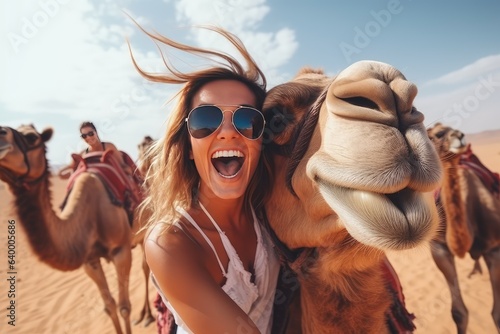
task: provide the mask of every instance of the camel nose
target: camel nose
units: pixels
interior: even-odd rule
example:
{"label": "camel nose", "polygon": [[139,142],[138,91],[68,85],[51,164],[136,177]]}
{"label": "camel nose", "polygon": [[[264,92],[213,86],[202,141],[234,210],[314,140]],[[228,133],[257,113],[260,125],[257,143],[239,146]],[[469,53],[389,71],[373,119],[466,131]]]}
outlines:
{"label": "camel nose", "polygon": [[401,78],[395,78],[390,84],[376,78],[368,78],[363,80],[350,82],[341,81],[332,85],[332,92],[335,98],[339,99],[340,106],[329,108],[333,113],[344,117],[378,123],[398,128],[402,131],[415,124],[423,122],[424,118],[423,114],[414,107],[413,103],[418,91],[415,85]]}
{"label": "camel nose", "polygon": [[390,65],[384,63],[371,61],[360,61],[350,66],[339,74],[330,87],[327,98],[328,107],[333,113],[347,118],[373,122],[395,127],[402,131],[415,124],[423,122],[424,116],[412,105],[418,91],[416,86],[405,78],[401,72]]}
{"label": "camel nose", "polygon": [[5,127],[1,126],[0,127],[0,135],[7,135],[7,131]]}

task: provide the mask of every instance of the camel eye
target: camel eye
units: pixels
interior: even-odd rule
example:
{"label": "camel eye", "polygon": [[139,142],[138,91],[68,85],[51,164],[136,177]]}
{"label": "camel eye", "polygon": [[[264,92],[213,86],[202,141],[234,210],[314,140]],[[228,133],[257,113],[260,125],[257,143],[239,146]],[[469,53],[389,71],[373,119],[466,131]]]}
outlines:
{"label": "camel eye", "polygon": [[32,133],[28,134],[27,134],[24,136],[28,143],[29,144],[31,145],[35,143],[38,138],[38,136],[36,134]]}
{"label": "camel eye", "polygon": [[434,135],[436,136],[434,137],[441,138],[445,135],[447,131],[446,130],[442,130],[438,132]]}

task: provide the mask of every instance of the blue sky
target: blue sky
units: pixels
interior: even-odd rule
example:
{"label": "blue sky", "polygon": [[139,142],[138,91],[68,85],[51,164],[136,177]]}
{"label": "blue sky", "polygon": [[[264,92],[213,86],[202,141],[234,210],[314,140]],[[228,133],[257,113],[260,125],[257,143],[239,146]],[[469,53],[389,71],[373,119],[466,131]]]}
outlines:
{"label": "blue sky", "polygon": [[[196,24],[214,24],[227,28],[242,39],[267,76],[270,87],[288,80],[304,65],[322,68],[326,73],[334,75],[356,61],[368,59],[386,62],[400,69],[409,80],[417,84],[419,91],[415,104],[426,116],[426,125],[439,121],[460,129],[467,134],[500,128],[498,117],[500,102],[500,0],[454,1],[379,0],[373,1],[207,0],[31,0],[17,1],[1,0],[0,51],[1,72],[0,89],[0,124],[15,127],[25,123],[33,123],[40,130],[50,125],[56,131],[48,146],[48,156],[52,164],[69,163],[70,153],[82,150],[86,144],[79,138],[78,125],[86,119],[96,123],[102,140],[111,141],[136,159],[137,145],[146,134],[157,138],[163,133],[171,104],[170,100],[179,87],[145,82],[132,66],[126,42],[128,37],[138,62],[147,69],[161,72],[162,66],[156,46],[132,23],[126,12],[148,30],[154,30],[182,42],[224,50],[227,46],[202,30],[191,29]],[[196,60],[174,54],[179,61],[196,66]]]}

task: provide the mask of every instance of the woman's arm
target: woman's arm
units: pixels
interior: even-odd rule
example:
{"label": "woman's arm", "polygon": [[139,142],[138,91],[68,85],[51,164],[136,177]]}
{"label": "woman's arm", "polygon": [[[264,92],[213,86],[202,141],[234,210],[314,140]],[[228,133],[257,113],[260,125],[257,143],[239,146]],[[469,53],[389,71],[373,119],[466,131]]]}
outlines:
{"label": "woman's arm", "polygon": [[209,273],[204,263],[200,259],[203,255],[200,247],[181,230],[174,226],[168,231],[161,234],[161,227],[156,226],[145,240],[145,252],[148,263],[163,293],[175,310],[193,333],[217,334],[224,333],[241,333],[258,334],[259,330],[248,316],[222,289]]}

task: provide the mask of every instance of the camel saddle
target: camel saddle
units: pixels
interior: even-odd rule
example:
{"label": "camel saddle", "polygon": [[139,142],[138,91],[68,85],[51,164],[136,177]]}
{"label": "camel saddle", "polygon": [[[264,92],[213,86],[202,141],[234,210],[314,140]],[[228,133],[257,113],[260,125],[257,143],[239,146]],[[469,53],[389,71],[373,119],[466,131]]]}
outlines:
{"label": "camel saddle", "polygon": [[67,188],[67,192],[64,200],[60,207],[63,209],[76,180],[81,173],[91,173],[97,176],[102,182],[107,192],[112,203],[117,206],[123,207],[126,210],[131,226],[133,221],[133,215],[134,211],[143,199],[142,187],[143,179],[137,167],[134,162],[127,153],[120,151],[124,161],[133,171],[133,175],[127,175],[121,166],[110,150],[93,152],[80,155],[76,154],[71,155],[75,162],[75,169],[68,181]]}
{"label": "camel saddle", "polygon": [[477,156],[473,153],[471,148],[471,144],[467,144],[467,151],[463,153],[460,157],[459,165],[472,171],[478,176],[488,190],[498,198],[500,194],[500,176],[498,173],[490,171],[487,167],[483,165]]}

